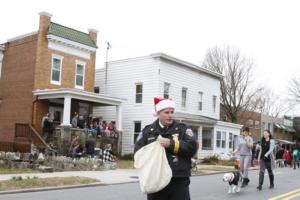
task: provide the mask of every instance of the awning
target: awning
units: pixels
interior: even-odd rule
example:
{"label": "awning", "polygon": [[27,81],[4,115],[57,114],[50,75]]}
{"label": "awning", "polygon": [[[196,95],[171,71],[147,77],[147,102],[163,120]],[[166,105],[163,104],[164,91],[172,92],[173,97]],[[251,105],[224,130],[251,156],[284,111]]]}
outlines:
{"label": "awning", "polygon": [[274,139],[275,141],[280,143],[283,144],[295,144],[295,142],[290,142],[292,141],[278,139]]}
{"label": "awning", "polygon": [[180,112],[176,112],[175,115],[175,119],[178,120],[184,121],[187,122],[203,124],[210,125],[214,125],[218,122],[217,121],[216,119],[206,117],[199,115],[192,114],[188,113]]}

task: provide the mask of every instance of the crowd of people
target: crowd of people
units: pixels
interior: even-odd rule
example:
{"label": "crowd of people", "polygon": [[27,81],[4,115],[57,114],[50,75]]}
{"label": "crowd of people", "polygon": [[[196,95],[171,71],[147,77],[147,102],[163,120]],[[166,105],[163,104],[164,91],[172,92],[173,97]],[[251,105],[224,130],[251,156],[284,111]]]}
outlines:
{"label": "crowd of people", "polygon": [[77,128],[86,129],[92,133],[94,135],[96,135],[100,137],[108,137],[117,138],[119,134],[117,129],[116,128],[115,120],[108,123],[105,121],[103,121],[98,118],[94,118],[90,120],[85,120],[83,116],[79,116],[77,113],[74,113],[74,117],[72,119],[72,128]]}

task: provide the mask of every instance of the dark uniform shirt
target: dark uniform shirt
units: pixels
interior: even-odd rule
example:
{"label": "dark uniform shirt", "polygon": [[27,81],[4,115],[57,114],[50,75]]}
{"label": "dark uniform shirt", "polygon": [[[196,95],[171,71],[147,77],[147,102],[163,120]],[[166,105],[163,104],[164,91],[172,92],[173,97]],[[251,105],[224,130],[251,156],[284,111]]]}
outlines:
{"label": "dark uniform shirt", "polygon": [[177,178],[182,177],[189,177],[190,175],[191,161],[191,157],[195,154],[197,149],[197,145],[196,140],[193,133],[190,129],[187,129],[186,125],[182,123],[174,122],[168,127],[162,128],[159,124],[159,120],[156,120],[154,123],[145,127],[142,132],[139,136],[135,145],[135,152],[144,146],[153,142],[156,141],[157,137],[160,135],[165,138],[169,138],[171,142],[170,141],[170,146],[166,149],[166,153],[169,164],[172,170],[173,177]]}

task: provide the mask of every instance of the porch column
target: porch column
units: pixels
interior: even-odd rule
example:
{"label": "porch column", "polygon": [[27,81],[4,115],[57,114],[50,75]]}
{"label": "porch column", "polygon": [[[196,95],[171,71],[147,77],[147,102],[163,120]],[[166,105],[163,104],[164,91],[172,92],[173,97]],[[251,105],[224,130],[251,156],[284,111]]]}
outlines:
{"label": "porch column", "polygon": [[198,136],[197,140],[199,144],[199,148],[197,153],[198,159],[200,158],[200,154],[202,149],[202,131],[203,127],[201,124],[198,128],[198,132],[197,130],[198,134]]}
{"label": "porch column", "polygon": [[117,120],[116,124],[117,126],[117,130],[122,131],[122,106],[121,105],[117,105],[116,108],[116,112]]}
{"label": "porch column", "polygon": [[64,99],[64,104],[63,117],[63,121],[62,125],[66,126],[70,126],[71,125],[70,123],[71,107],[71,97],[69,96],[65,96]]}

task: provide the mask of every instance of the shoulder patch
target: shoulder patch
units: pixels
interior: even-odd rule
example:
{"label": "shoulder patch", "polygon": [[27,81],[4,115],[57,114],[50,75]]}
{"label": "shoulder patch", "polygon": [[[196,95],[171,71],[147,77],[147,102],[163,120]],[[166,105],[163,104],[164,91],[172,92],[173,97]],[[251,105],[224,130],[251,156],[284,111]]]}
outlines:
{"label": "shoulder patch", "polygon": [[187,129],[186,131],[186,135],[190,136],[191,137],[195,136],[194,135],[193,131],[191,129]]}

